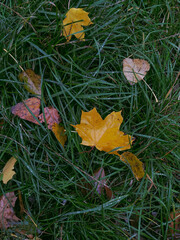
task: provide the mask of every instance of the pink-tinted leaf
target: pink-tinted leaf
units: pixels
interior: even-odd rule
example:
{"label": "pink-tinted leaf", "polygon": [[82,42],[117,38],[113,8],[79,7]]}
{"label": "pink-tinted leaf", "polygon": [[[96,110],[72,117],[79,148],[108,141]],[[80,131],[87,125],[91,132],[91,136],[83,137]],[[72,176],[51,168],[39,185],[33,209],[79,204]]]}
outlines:
{"label": "pink-tinted leaf", "polygon": [[[58,109],[56,109],[52,107],[48,107],[44,108],[44,115],[42,112],[39,116],[39,119],[41,123],[45,122],[45,120],[46,118],[47,125],[48,123],[48,128],[51,129],[52,129],[52,125],[55,123],[59,124],[61,120],[60,116],[57,110]],[[44,117],[45,115],[45,118]]]}
{"label": "pink-tinted leaf", "polygon": [[13,208],[15,205],[15,201],[16,203],[17,198],[14,193],[15,192],[10,192],[0,197],[0,229],[6,228],[5,229],[12,226],[14,222],[18,222],[20,220],[15,214]]}

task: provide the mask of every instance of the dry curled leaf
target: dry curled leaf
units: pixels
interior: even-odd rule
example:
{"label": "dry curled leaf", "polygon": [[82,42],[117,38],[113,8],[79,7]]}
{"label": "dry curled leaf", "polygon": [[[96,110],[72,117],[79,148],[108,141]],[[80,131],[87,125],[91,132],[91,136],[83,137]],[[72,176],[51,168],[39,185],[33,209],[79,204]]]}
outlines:
{"label": "dry curled leaf", "polygon": [[[58,109],[56,109],[52,107],[48,107],[44,108],[44,115],[42,112],[39,116],[39,119],[41,123],[45,122],[46,121],[48,125],[48,128],[51,129],[52,129],[52,125],[55,123],[59,124],[61,120],[60,116],[57,110]],[[44,118],[45,115],[45,120]]]}
{"label": "dry curled leaf", "polygon": [[28,69],[23,72],[19,74],[19,78],[21,82],[24,82],[24,88],[29,92],[33,94],[35,94],[39,95],[40,98],[41,94],[41,76],[34,73],[34,71],[30,69]]}
{"label": "dry curled leaf", "polygon": [[[88,182],[84,180],[82,181],[81,186],[81,190],[83,194],[87,194],[94,189],[100,196],[104,194],[104,190],[105,190],[107,198],[110,199],[114,198],[113,197],[113,193],[111,189],[107,185],[107,179],[105,179],[105,172],[103,168],[99,168],[94,172],[92,177],[89,177],[89,181]],[[95,196],[94,195],[94,193],[92,191],[91,197]]]}
{"label": "dry curled leaf", "polygon": [[150,64],[145,60],[141,59],[137,59],[125,58],[123,61],[123,72],[126,78],[132,86],[133,85],[139,80],[139,81],[143,79],[150,68]]}
{"label": "dry curled leaf", "polygon": [[15,174],[16,174],[14,170],[13,172],[14,166],[17,160],[13,157],[11,157],[6,164],[3,169],[2,176],[2,180],[4,184],[7,184],[8,181],[11,180],[14,175]]}
{"label": "dry curled leaf", "polygon": [[57,139],[61,144],[64,148],[64,145],[67,139],[67,136],[65,135],[65,131],[64,127],[60,126],[58,125],[60,124],[54,123],[52,126],[52,131],[55,135]]}
{"label": "dry curled leaf", "polygon": [[133,173],[136,179],[138,180],[142,178],[143,178],[144,174],[144,171],[143,164],[133,153],[129,152],[124,152],[123,154],[119,155],[120,159],[125,163],[130,166]]}
{"label": "dry curled leaf", "polygon": [[111,113],[103,120],[97,111],[95,107],[94,109],[88,112],[86,112],[82,111],[81,120],[80,124],[76,125],[71,125],[75,128],[79,135],[82,139],[82,144],[88,146],[95,146],[98,150],[108,152],[112,154],[116,154],[118,155],[117,151],[121,151],[132,148],[131,147],[132,141],[132,137],[129,135],[125,135],[124,132],[120,131],[119,129],[123,119],[121,115],[121,111],[119,112],[113,112]]}
{"label": "dry curled leaf", "polygon": [[0,197],[0,229],[11,227],[14,223],[14,222],[18,222],[20,220],[15,214],[13,208],[15,205],[16,200],[17,198],[14,193],[15,192],[10,192]]}
{"label": "dry curled leaf", "polygon": [[63,21],[63,35],[66,37],[67,41],[70,41],[72,34],[74,34],[76,38],[81,39],[79,40],[84,40],[85,35],[84,30],[82,26],[87,26],[91,24],[93,24],[92,23],[89,17],[87,12],[80,8],[72,8],[66,13],[66,17]]}
{"label": "dry curled leaf", "polygon": [[169,225],[170,231],[174,236],[174,237],[179,236],[180,236],[180,209],[177,209],[177,210],[170,213],[170,216],[169,221],[171,221]]}
{"label": "dry curled leaf", "polygon": [[37,119],[38,118],[40,111],[40,99],[38,98],[33,97],[17,104],[11,108],[12,115],[13,114],[18,116],[22,119],[27,120],[36,124],[39,124],[35,118],[34,119],[34,115]]}

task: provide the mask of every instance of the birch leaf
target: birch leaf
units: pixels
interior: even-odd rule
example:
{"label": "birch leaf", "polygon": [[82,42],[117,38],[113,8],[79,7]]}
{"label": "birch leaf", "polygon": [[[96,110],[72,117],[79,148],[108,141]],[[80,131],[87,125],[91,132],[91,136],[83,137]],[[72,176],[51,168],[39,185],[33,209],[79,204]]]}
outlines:
{"label": "birch leaf", "polygon": [[93,24],[88,16],[89,13],[85,11],[81,8],[72,8],[66,13],[66,17],[63,21],[63,34],[69,42],[71,38],[74,33],[75,37],[79,39],[84,41],[85,34],[84,31],[83,26],[87,26],[91,24]]}
{"label": "birch leaf", "polygon": [[3,183],[6,184],[7,184],[8,181],[12,179],[12,177],[16,174],[14,170],[13,172],[14,166],[17,160],[13,157],[11,157],[8,161],[4,167],[2,172],[1,174]]}
{"label": "birch leaf", "polygon": [[123,61],[123,72],[126,78],[129,82],[132,86],[133,85],[139,81],[143,79],[149,70],[150,68],[150,64],[145,60],[141,59],[137,59],[125,58]]}

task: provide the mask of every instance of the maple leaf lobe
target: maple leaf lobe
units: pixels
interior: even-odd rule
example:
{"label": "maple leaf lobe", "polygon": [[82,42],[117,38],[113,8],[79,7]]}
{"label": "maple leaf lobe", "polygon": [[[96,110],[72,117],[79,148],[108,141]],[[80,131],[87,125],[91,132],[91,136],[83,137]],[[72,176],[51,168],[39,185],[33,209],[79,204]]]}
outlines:
{"label": "maple leaf lobe", "polygon": [[93,24],[88,16],[89,13],[88,13],[81,8],[72,8],[66,13],[66,17],[63,21],[63,27],[64,25],[63,34],[66,37],[67,41],[70,41],[72,34],[74,34],[76,38],[81,39],[79,40],[84,40],[85,35],[84,30],[82,26],[87,26],[91,24]]}

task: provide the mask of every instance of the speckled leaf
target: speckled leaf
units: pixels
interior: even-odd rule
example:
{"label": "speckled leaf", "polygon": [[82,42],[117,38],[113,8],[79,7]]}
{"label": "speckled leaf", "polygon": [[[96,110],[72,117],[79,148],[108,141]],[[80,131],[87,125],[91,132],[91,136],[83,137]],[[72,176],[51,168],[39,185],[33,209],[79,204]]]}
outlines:
{"label": "speckled leaf", "polygon": [[[40,99],[38,98],[33,97],[28,99],[27,99],[22,102],[19,103],[12,107],[11,110],[12,114],[19,116],[22,119],[27,120],[34,123],[39,125],[39,124],[34,117],[38,118],[40,111]],[[34,116],[30,113],[32,112],[34,115]]]}
{"label": "speckled leaf", "polygon": [[34,73],[34,71],[30,69],[28,69],[23,72],[19,74],[19,80],[22,82],[24,82],[24,88],[29,92],[33,94],[37,94],[39,98],[41,95],[41,76]]}

